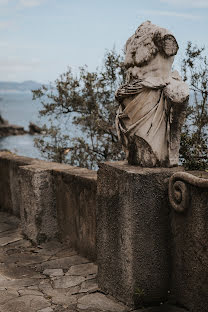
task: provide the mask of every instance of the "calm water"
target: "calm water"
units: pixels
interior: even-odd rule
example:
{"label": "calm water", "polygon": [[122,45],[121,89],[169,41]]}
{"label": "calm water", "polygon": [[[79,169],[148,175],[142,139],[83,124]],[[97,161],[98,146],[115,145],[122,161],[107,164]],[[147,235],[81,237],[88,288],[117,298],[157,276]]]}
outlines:
{"label": "calm water", "polygon": [[[0,112],[3,118],[9,121],[9,123],[24,126],[25,129],[28,130],[28,126],[30,121],[35,122],[33,123],[39,124],[40,122],[38,118],[38,112],[41,106],[39,102],[35,101],[32,101],[32,92],[26,93],[0,93]],[[3,138],[0,138],[0,150],[7,149],[19,155],[32,157],[36,157],[41,158],[40,152],[34,146],[33,140],[35,136],[27,135],[29,134],[21,136],[11,136]]]}

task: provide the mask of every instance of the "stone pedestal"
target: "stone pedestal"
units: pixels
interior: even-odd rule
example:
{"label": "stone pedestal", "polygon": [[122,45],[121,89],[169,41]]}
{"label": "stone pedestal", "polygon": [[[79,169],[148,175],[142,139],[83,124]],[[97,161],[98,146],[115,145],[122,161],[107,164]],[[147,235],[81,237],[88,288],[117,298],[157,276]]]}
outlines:
{"label": "stone pedestal", "polygon": [[170,227],[169,216],[170,208],[168,198],[168,181],[170,176],[177,171],[183,171],[181,167],[171,168],[143,168],[129,165],[125,162],[108,162],[101,164],[98,173],[97,206],[97,253],[99,270],[98,275],[98,279],[99,287],[105,292],[107,292],[129,305],[140,306],[157,303],[166,300],[169,288],[170,260]]}

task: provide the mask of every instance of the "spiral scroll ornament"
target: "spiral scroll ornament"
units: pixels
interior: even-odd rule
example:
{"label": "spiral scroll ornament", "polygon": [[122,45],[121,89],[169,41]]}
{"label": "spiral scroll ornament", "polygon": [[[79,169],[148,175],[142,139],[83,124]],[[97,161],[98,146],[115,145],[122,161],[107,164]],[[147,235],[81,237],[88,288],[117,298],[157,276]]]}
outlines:
{"label": "spiral scroll ornament", "polygon": [[171,205],[177,212],[181,212],[186,211],[184,210],[188,208],[189,202],[189,193],[188,186],[191,185],[198,187],[204,188],[208,188],[208,179],[206,179],[198,177],[186,172],[179,172],[174,174],[173,175],[169,181],[169,200]]}

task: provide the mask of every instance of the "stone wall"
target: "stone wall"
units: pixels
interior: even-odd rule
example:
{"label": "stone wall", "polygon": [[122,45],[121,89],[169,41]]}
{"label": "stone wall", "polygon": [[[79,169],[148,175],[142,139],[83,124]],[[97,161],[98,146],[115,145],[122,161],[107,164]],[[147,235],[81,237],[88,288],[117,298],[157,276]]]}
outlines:
{"label": "stone wall", "polygon": [[207,247],[208,235],[208,173],[196,172],[186,173],[182,167],[168,168],[144,168],[131,166],[124,162],[108,162],[100,165],[98,173],[97,200],[97,247],[98,279],[99,287],[105,292],[109,293],[124,302],[135,307],[142,306],[149,306],[167,302],[175,306],[183,307],[188,311],[195,312],[208,311],[208,298],[207,294],[208,284],[208,251]]}
{"label": "stone wall", "polygon": [[98,183],[97,226],[98,256],[99,273],[98,280],[100,287],[122,301],[134,306],[166,301],[168,296],[170,269],[170,226],[169,217],[170,207],[168,199],[168,183],[169,177],[182,168],[143,168],[129,165],[124,162],[109,163],[101,164],[98,174]]}
{"label": "stone wall", "polygon": [[207,247],[208,233],[208,173],[195,172],[187,173],[181,167],[171,168],[143,168],[131,166],[124,162],[110,162],[100,165],[97,188],[97,172],[61,164],[23,157],[0,151],[0,209],[5,210],[20,217],[23,233],[34,242],[38,244],[45,241],[58,238],[69,243],[70,247],[74,248],[81,254],[98,262],[98,279],[101,290],[114,296],[127,304],[137,306],[149,306],[166,302],[183,307],[192,312],[202,312],[208,305],[207,291],[208,287],[208,251]]}
{"label": "stone wall", "polygon": [[46,241],[50,239],[58,238],[59,234],[59,229],[57,223],[56,200],[54,189],[52,173],[46,163],[38,164],[39,163],[31,165],[19,167],[18,174],[18,178],[20,193],[20,211],[21,223],[24,234],[34,242],[39,244]]}
{"label": "stone wall", "polygon": [[60,230],[60,235],[61,239],[66,239],[70,242],[73,242],[73,247],[81,253],[92,260],[96,259],[96,200],[97,176],[97,172],[75,167],[71,167],[64,170],[57,169],[53,170],[53,177],[56,201],[56,206],[58,221],[58,226]]}
{"label": "stone wall", "polygon": [[67,165],[18,156],[5,152],[0,152],[0,209],[10,212],[21,218],[22,229],[24,234],[34,242],[38,244],[51,239],[59,238],[63,241],[67,241],[71,247],[75,248],[81,254],[93,260],[97,259],[96,258],[96,195],[97,175],[95,171],[74,167]]}
{"label": "stone wall", "polygon": [[196,172],[176,173],[171,177],[169,191],[170,201],[172,205],[171,218],[172,246],[171,245],[172,254],[171,295],[180,305],[186,307],[188,311],[199,312],[208,311],[208,248],[207,244],[208,238],[208,172]]}
{"label": "stone wall", "polygon": [[0,209],[12,213],[17,216],[21,215],[20,214],[20,208],[19,206],[20,200],[19,198],[20,194],[18,186],[18,168],[21,166],[28,165],[35,161],[34,159],[25,157],[18,156],[10,153],[4,152],[0,152]]}

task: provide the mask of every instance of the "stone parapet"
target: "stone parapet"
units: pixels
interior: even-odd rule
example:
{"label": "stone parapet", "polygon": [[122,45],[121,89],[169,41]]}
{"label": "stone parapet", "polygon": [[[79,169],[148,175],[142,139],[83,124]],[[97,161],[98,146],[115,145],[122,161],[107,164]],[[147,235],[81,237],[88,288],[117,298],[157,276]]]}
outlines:
{"label": "stone parapet", "polygon": [[97,202],[97,253],[99,270],[98,273],[98,282],[102,290],[109,293],[122,301],[134,306],[141,306],[155,303],[159,303],[167,300],[169,287],[171,266],[170,255],[170,218],[169,220],[170,207],[168,199],[168,180],[175,172],[184,170],[180,167],[172,168],[157,168],[151,169],[138,167],[129,165],[125,162],[109,162],[101,164],[98,173]]}
{"label": "stone parapet", "polygon": [[21,215],[20,214],[20,192],[18,182],[18,175],[17,171],[20,166],[29,165],[37,160],[31,158],[19,156],[8,152],[0,152],[0,209],[11,213],[17,216]]}
{"label": "stone parapet", "polygon": [[208,311],[208,250],[207,246],[208,236],[208,172],[193,172],[177,173],[171,177],[169,185],[169,197],[173,208],[171,221],[172,237],[172,254],[171,295],[173,299],[182,306],[186,307],[190,312],[197,312]]}
{"label": "stone parapet", "polygon": [[53,187],[53,182],[51,172],[48,168],[41,168],[41,166],[37,164],[38,165],[32,165],[20,167],[18,171],[19,181],[20,195],[20,210],[21,224],[23,232],[30,240],[38,244],[40,244],[47,241],[58,237],[59,230],[57,224],[56,200]]}
{"label": "stone parapet", "polygon": [[67,241],[70,245],[83,255],[93,260],[96,260],[96,197],[97,173],[94,171],[62,164],[18,156],[11,153],[4,152],[0,152],[0,208],[5,211],[12,213],[20,217],[23,232],[29,239],[38,244],[58,237],[63,241]]}
{"label": "stone parapet", "polygon": [[83,254],[92,260],[96,260],[96,200],[97,178],[97,172],[82,168],[72,167],[65,170],[57,169],[53,169],[53,177],[56,200],[57,214],[58,221],[60,232],[60,236],[62,240],[66,240],[79,252]]}
{"label": "stone parapet", "polygon": [[166,304],[173,306],[173,311],[179,311],[178,305],[191,312],[208,312],[208,301],[207,296],[208,282],[208,255],[207,251],[208,229],[207,213],[208,209],[208,172],[184,172],[183,167],[167,168],[144,168],[129,165],[125,162],[112,162],[102,163],[98,172],[98,183],[97,172],[81,168],[19,156],[6,152],[0,152],[0,209],[18,216],[21,220],[21,226],[24,235],[37,244],[58,238],[68,246],[74,248],[81,254],[98,263],[98,283],[102,291],[111,295],[131,306],[138,307],[149,307],[149,311],[153,311],[150,307],[158,306],[158,311],[166,311]]}

